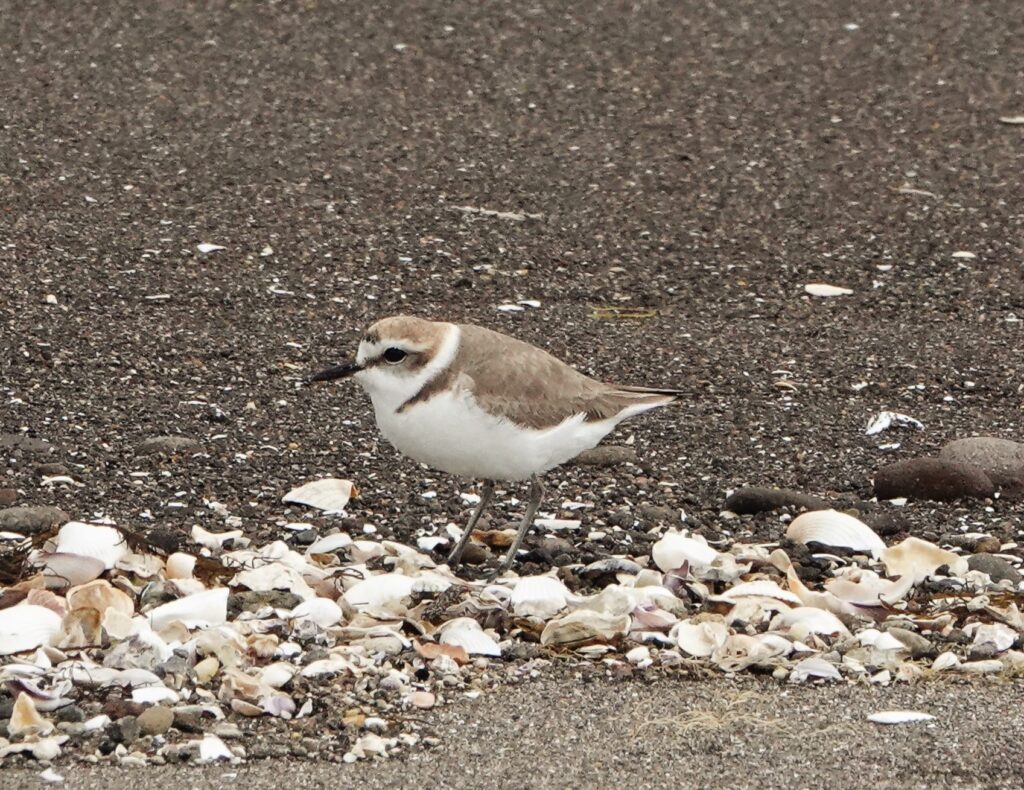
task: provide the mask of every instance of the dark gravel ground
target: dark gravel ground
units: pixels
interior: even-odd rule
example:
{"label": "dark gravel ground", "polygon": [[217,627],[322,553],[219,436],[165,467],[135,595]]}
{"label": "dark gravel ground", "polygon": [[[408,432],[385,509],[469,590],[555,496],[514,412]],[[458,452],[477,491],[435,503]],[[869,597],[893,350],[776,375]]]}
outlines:
{"label": "dark gravel ground", "polygon": [[[376,436],[368,404],[355,388],[304,389],[307,375],[353,349],[364,324],[403,311],[485,324],[542,345],[591,374],[625,382],[679,387],[691,394],[683,406],[629,423],[613,442],[634,434],[641,466],[559,470],[549,475],[550,506],[567,499],[591,500],[591,527],[624,508],[644,520],[658,507],[679,508],[704,532],[779,537],[777,514],[724,522],[718,517],[727,490],[745,484],[789,486],[816,494],[868,498],[874,470],[889,460],[933,452],[949,439],[980,433],[1021,440],[1024,299],[1024,128],[998,121],[1024,112],[1024,21],[1015,2],[859,3],[855,11],[831,2],[611,3],[570,9],[559,3],[53,3],[0,1],[0,433],[25,433],[52,442],[52,452],[6,448],[0,488],[16,488],[17,505],[57,505],[75,517],[104,514],[133,529],[221,525],[204,500],[223,502],[254,537],[280,536],[284,519],[331,523],[284,507],[279,498],[293,485],[330,473],[355,479],[362,493],[350,515],[400,539],[466,515],[455,493],[469,485],[434,476],[396,454]],[[896,512],[898,529],[939,534],[965,521],[1010,540],[1021,530],[1021,504],[913,504]],[[907,412],[925,423],[925,432],[865,437],[864,425],[883,408]],[[135,453],[142,440],[168,433],[196,439],[200,452],[172,458]],[[615,551],[641,525],[579,549],[584,559]],[[822,301],[803,294],[809,281],[848,286],[853,295]],[[41,463],[61,464],[82,486],[42,484]],[[938,759],[896,738],[892,763]],[[463,213],[459,205],[541,215],[521,221]],[[497,304],[540,299],[541,308],[504,314]],[[858,757],[825,749],[820,757],[835,769]],[[1001,711],[1002,686],[977,692]],[[903,446],[885,455],[877,445],[896,440]],[[227,248],[201,255],[203,241]]]}

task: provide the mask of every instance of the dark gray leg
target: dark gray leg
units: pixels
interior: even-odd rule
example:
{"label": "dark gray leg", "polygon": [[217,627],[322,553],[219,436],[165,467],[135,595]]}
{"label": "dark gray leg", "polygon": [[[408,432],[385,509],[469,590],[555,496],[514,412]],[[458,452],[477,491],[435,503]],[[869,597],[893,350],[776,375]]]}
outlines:
{"label": "dark gray leg", "polygon": [[526,512],[520,525],[514,542],[508,551],[503,561],[494,575],[494,577],[503,573],[509,569],[513,563],[520,547],[524,540],[526,533],[531,525],[545,493],[545,489],[541,480],[534,474],[531,478],[530,496]]}
{"label": "dark gray leg", "polygon": [[485,481],[482,486],[479,503],[464,531],[458,543],[450,554],[447,561],[450,568],[454,569],[460,563],[462,554],[479,519],[493,497],[494,485],[492,481]]}

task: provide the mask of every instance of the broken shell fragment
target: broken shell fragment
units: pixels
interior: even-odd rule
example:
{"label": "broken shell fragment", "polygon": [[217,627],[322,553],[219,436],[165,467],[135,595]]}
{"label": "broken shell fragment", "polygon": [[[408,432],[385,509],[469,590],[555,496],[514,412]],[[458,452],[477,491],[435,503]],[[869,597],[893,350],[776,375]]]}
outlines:
{"label": "broken shell fragment", "polygon": [[15,701],[7,727],[8,733],[12,736],[37,735],[46,735],[53,731],[54,727],[53,723],[42,717],[37,710],[32,698],[28,693],[19,693]]}
{"label": "broken shell fragment", "polygon": [[221,587],[187,596],[167,603],[157,607],[148,613],[149,624],[155,631],[160,631],[173,622],[180,621],[189,629],[210,627],[224,624],[227,620],[228,588]]}
{"label": "broken shell fragment", "polygon": [[795,518],[786,530],[786,537],[792,541],[804,544],[817,543],[826,546],[846,548],[855,551],[865,551],[876,559],[886,547],[884,543],[873,530],[857,518],[835,510],[821,510],[803,513]]}
{"label": "broken shell fragment", "polygon": [[84,584],[98,578],[106,568],[103,560],[90,556],[55,552],[37,555],[32,562],[34,566],[42,570],[47,588],[58,589]]}
{"label": "broken shell fragment", "polygon": [[283,498],[282,502],[300,504],[334,513],[343,512],[352,497],[357,495],[357,491],[352,481],[335,478],[326,478],[310,482],[289,491]]}
{"label": "broken shell fragment", "polygon": [[935,716],[923,712],[906,710],[893,710],[874,713],[868,715],[867,720],[877,724],[891,725],[920,722],[934,720]]}
{"label": "broken shell fragment", "polygon": [[680,568],[686,563],[695,568],[710,567],[718,556],[718,552],[707,543],[703,536],[698,535],[690,536],[678,531],[670,531],[653,545],[651,551],[651,556],[658,568],[665,573]]}
{"label": "broken shell fragment", "polygon": [[791,682],[803,682],[809,680],[822,680],[841,681],[842,677],[835,665],[818,656],[812,656],[802,660],[794,666],[790,673],[789,678]]}
{"label": "broken shell fragment", "polygon": [[708,657],[724,644],[730,634],[728,627],[723,622],[707,621],[696,623],[689,621],[681,621],[674,626],[669,633],[669,637],[687,654],[699,658]]}
{"label": "broken shell fragment", "polygon": [[628,614],[620,615],[609,614],[587,609],[579,609],[563,617],[549,621],[543,630],[541,636],[541,645],[566,646],[580,645],[592,642],[612,642],[628,634],[631,626],[631,618]]}
{"label": "broken shell fragment", "polygon": [[967,559],[916,537],[908,537],[900,543],[881,552],[880,557],[889,576],[910,577],[916,583],[920,583],[933,574],[942,565],[948,566],[952,575],[961,576],[968,571]]}
{"label": "broken shell fragment", "polygon": [[449,621],[440,628],[438,637],[441,644],[464,648],[468,655],[501,656],[501,649],[497,642],[487,634],[483,630],[477,621],[468,617],[461,617]]}
{"label": "broken shell fragment", "polygon": [[114,587],[105,580],[98,579],[83,585],[75,587],[69,590],[65,596],[69,609],[92,608],[103,614],[111,609],[130,617],[134,614],[135,608],[133,599],[122,591]]}

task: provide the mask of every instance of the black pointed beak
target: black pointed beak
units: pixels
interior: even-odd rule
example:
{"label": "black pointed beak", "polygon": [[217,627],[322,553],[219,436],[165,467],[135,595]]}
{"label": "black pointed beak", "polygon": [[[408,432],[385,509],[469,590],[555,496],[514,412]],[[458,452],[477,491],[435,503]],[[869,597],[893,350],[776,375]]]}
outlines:
{"label": "black pointed beak", "polygon": [[308,383],[311,384],[316,382],[329,381],[346,378],[362,370],[364,367],[354,362],[349,362],[326,369],[318,373],[311,378]]}

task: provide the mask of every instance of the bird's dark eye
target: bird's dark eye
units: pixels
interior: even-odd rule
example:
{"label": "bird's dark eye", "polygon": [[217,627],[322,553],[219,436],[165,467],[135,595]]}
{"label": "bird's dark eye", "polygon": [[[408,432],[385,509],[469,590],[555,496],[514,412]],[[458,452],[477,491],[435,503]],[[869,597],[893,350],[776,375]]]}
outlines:
{"label": "bird's dark eye", "polygon": [[384,352],[382,356],[385,361],[390,364],[398,364],[407,356],[407,352],[397,347],[389,347]]}

